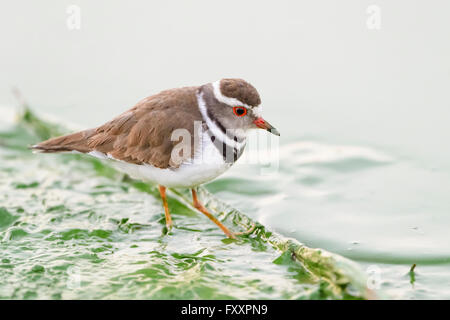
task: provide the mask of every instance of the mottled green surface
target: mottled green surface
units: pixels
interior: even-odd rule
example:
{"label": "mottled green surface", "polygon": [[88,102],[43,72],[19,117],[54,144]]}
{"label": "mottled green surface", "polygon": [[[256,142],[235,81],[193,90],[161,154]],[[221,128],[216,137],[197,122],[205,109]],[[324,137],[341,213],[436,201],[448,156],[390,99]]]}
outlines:
{"label": "mottled green surface", "polygon": [[[166,234],[162,208],[155,186],[133,181],[94,159],[79,155],[34,155],[25,147],[61,130],[38,120],[30,113],[26,113],[20,124],[3,128],[0,139],[0,298],[25,299],[223,299],[303,299],[366,298],[365,278],[355,263],[322,250],[310,249],[291,239],[269,232],[260,223],[251,235],[234,240],[226,239],[219,229],[189,205],[189,192],[172,190],[169,194],[169,205],[173,214],[175,228]],[[234,230],[247,229],[252,223],[249,218],[216,199],[204,189],[200,189],[200,196],[212,210]],[[234,183],[222,180],[223,187],[234,190]],[[256,194],[265,194],[255,183]]]}

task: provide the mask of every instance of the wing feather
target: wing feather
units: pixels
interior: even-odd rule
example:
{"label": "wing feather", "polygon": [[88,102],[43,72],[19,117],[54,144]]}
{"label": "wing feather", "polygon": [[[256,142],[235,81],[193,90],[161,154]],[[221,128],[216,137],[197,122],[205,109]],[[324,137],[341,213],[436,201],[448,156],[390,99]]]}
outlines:
{"label": "wing feather", "polygon": [[[182,141],[171,141],[172,131],[178,128],[186,128],[191,134],[193,146],[194,121],[202,121],[202,117],[198,109],[195,93],[198,87],[187,87],[178,89],[168,90],[144,99],[128,111],[99,127],[48,140],[32,147],[33,149],[44,152],[78,151],[84,153],[96,151],[109,155],[115,159],[137,164],[148,164],[160,168],[175,168],[181,164],[171,161],[171,155],[173,148]],[[182,156],[186,160],[193,156],[193,147],[191,153]]]}

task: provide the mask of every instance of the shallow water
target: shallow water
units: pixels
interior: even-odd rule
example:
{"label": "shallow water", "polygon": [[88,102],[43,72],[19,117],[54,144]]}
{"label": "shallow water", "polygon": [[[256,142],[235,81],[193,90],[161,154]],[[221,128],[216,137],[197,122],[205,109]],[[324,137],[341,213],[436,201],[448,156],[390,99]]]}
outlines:
{"label": "shallow water", "polygon": [[[273,175],[261,175],[261,166],[240,164],[206,187],[216,195],[262,223],[286,236],[292,236],[310,246],[323,248],[341,254],[358,262],[384,291],[394,298],[450,298],[450,237],[447,231],[450,220],[450,153],[448,148],[450,108],[450,64],[449,19],[450,1],[438,1],[432,6],[422,1],[400,0],[375,4],[381,9],[381,29],[372,31],[366,27],[368,3],[357,1],[334,1],[306,2],[283,0],[274,5],[269,1],[231,1],[225,2],[198,1],[194,3],[142,2],[134,7],[122,2],[80,2],[82,25],[79,31],[67,30],[66,23],[68,2],[48,5],[26,1],[11,2],[1,12],[0,104],[10,107],[16,102],[10,92],[11,86],[18,86],[36,111],[56,115],[65,123],[72,121],[86,127],[96,126],[127,109],[142,98],[166,88],[206,83],[224,77],[242,77],[254,84],[261,93],[265,117],[281,131],[279,169]],[[51,170],[60,167],[58,158],[49,157],[52,168],[45,167],[47,159],[26,158],[24,170],[11,151],[1,147],[2,199],[14,207],[17,200],[25,200],[41,189],[48,173],[55,184],[70,187],[73,181],[92,174],[93,185],[78,185],[92,193],[99,192],[94,198],[110,197],[119,208],[121,196],[141,198],[132,191],[121,191],[119,182],[107,196],[94,186],[108,184],[86,169],[79,175],[55,178]],[[145,216],[138,216],[142,224],[157,218],[162,211],[157,202],[149,201],[149,210],[136,203],[136,211],[150,212]],[[7,234],[19,213],[15,209],[1,214],[0,222],[7,225],[0,232]],[[89,214],[80,214],[79,218],[67,217],[72,227],[85,222]],[[81,227],[80,242],[89,237],[93,225]],[[32,233],[23,228],[15,232],[23,242]],[[200,217],[187,218],[179,215],[180,225],[188,225]],[[2,262],[2,270],[15,277],[10,262]],[[117,230],[99,240],[107,242],[120,235]],[[65,219],[51,228],[65,230]],[[43,215],[57,217],[61,213],[56,210]],[[414,262],[416,266],[413,281],[409,271]],[[236,293],[236,297],[249,297],[244,290]],[[142,235],[158,232],[148,227]],[[106,214],[99,224],[109,224]],[[272,296],[282,296],[280,286]],[[25,222],[39,220],[26,215]],[[76,203],[68,209],[81,210]]]}
{"label": "shallow water", "polygon": [[[280,170],[271,176],[261,177],[252,166],[238,166],[225,174],[223,178],[209,184],[208,188],[222,198],[255,217],[259,221],[285,235],[292,236],[309,246],[323,248],[360,262],[362,266],[381,288],[393,298],[437,299],[450,298],[450,281],[447,275],[450,267],[449,237],[447,227],[450,222],[448,194],[450,187],[449,173],[439,170],[420,167],[410,159],[386,150],[348,145],[337,145],[319,141],[304,141],[281,145]],[[409,271],[413,264],[417,265],[415,269],[415,282],[411,283]],[[239,186],[237,192],[225,186],[230,185]],[[256,193],[250,191],[254,184],[258,185]]]}
{"label": "shallow water", "polygon": [[[320,298],[320,292],[297,267],[279,265],[280,254],[261,242],[229,243],[215,226],[193,210],[178,202],[170,202],[176,226],[170,236],[164,236],[164,222],[161,204],[157,198],[142,193],[146,185],[131,185],[122,181],[121,175],[72,155],[34,155],[24,148],[24,141],[36,140],[23,129],[12,127],[2,133],[0,141],[0,217],[1,277],[0,298],[165,298],[235,298],[239,299],[252,298]],[[242,162],[206,187],[216,196],[282,235],[295,238],[309,246],[323,248],[359,262],[375,288],[390,298],[450,298],[447,274],[450,262],[446,249],[445,208],[423,200],[420,192],[439,175],[433,171],[417,168],[394,154],[372,148],[306,141],[281,145],[279,169],[274,171],[260,171],[269,167]],[[443,204],[444,193],[434,195],[436,204]],[[406,176],[410,179],[408,185],[398,185]],[[404,192],[404,200],[396,191],[397,187]],[[412,275],[409,271],[412,263],[417,265]]]}

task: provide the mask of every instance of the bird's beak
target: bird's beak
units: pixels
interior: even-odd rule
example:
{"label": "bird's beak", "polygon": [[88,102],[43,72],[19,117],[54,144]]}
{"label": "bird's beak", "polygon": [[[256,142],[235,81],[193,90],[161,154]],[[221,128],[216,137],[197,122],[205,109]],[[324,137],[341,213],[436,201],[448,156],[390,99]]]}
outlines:
{"label": "bird's beak", "polygon": [[259,128],[264,129],[270,132],[275,135],[280,136],[280,134],[276,128],[275,128],[269,123],[261,117],[258,117],[253,123]]}

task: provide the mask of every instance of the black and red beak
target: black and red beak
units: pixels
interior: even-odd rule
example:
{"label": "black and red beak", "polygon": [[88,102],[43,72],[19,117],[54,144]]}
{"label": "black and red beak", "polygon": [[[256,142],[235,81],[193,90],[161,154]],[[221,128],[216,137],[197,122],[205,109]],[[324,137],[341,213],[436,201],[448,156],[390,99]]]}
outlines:
{"label": "black and red beak", "polygon": [[280,134],[277,129],[261,117],[258,117],[253,123],[259,128],[264,129],[275,135],[280,136]]}

